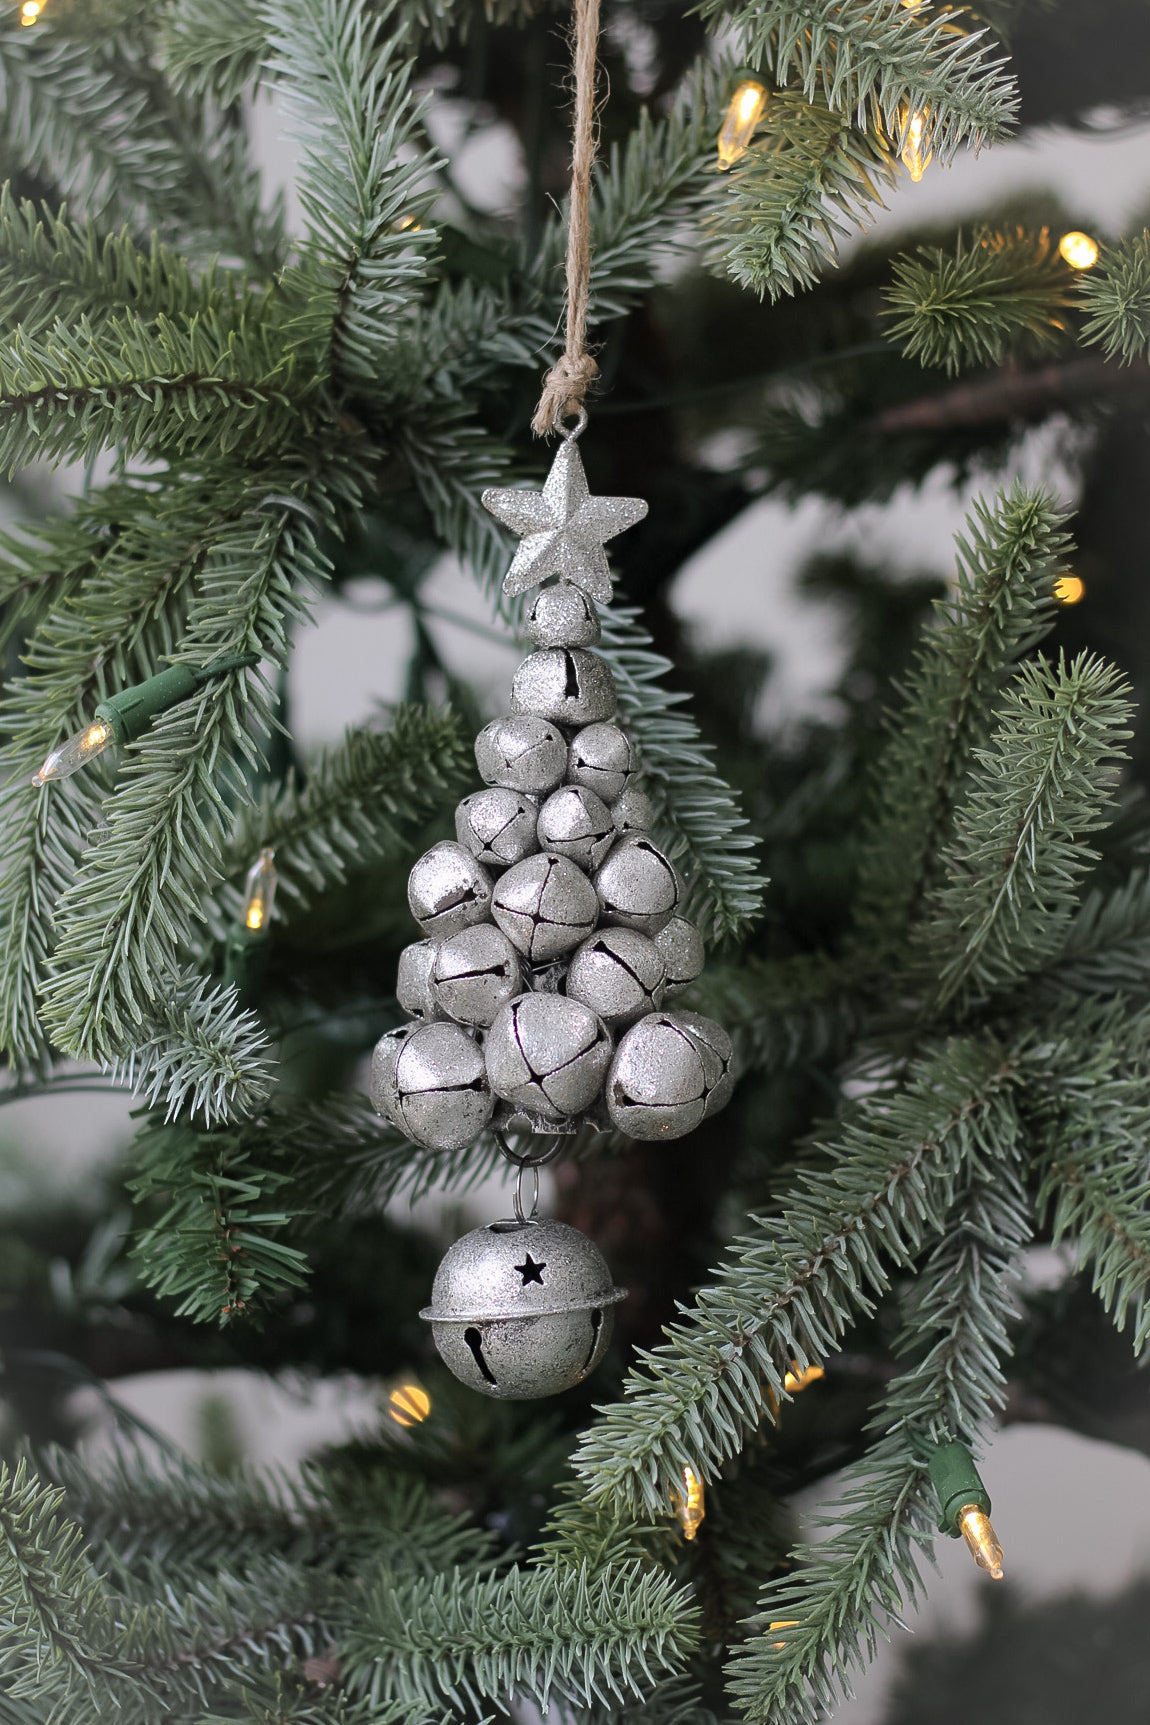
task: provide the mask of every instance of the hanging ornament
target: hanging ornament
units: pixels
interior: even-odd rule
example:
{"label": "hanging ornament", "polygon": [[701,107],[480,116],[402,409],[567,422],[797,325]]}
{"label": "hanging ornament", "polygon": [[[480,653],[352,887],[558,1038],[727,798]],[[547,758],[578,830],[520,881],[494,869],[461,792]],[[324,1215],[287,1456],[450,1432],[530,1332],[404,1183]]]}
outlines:
{"label": "hanging ornament", "polygon": [[[618,1291],[596,1246],[568,1226],[523,1211],[521,1181],[555,1156],[578,1128],[615,1129],[641,1141],[679,1138],[724,1105],[732,1087],[730,1042],[721,1027],[693,1013],[663,1010],[702,970],[705,949],[699,931],[680,914],[685,883],[649,833],[653,817],[634,744],[617,718],[618,696],[610,666],[598,652],[600,612],[612,595],[605,544],[647,514],[642,499],[591,495],[577,445],[588,423],[582,399],[596,368],[585,349],[589,256],[587,235],[597,4],[591,0],[578,8],[576,35],[576,139],[569,232],[567,346],[547,380],[533,425],[542,435],[561,429],[563,437],[542,490],[497,487],[484,493],[483,504],[521,539],[503,586],[509,598],[536,591],[524,627],[535,648],[514,673],[508,713],[481,729],[474,748],[483,788],[464,797],[456,812],[456,840],[436,843],[410,870],[409,905],[423,935],[401,954],[395,993],[413,1023],[380,1039],[373,1058],[371,1091],[376,1107],[410,1138],[433,1149],[462,1150],[488,1126],[519,1173],[514,1219],[474,1230],[451,1247],[436,1277],[427,1319],[441,1357],[460,1380],[491,1396],[514,1399],[557,1393],[583,1380],[607,1349]],[[541,1155],[513,1150],[509,1133],[552,1139]]]}

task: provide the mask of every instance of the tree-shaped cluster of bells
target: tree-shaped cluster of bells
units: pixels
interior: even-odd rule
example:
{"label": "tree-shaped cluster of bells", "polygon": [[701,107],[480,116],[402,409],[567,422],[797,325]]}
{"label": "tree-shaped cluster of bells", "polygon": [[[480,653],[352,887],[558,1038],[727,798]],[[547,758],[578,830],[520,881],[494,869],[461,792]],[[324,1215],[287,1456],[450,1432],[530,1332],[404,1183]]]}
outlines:
{"label": "tree-shaped cluster of bells", "polygon": [[[503,490],[485,492],[484,504],[523,538],[504,586],[512,596],[544,581],[524,622],[535,648],[514,675],[509,712],[480,731],[474,750],[484,787],[463,798],[456,812],[456,839],[435,844],[410,871],[409,904],[424,936],[401,954],[396,997],[414,1023],[381,1038],[373,1057],[371,1088],[376,1107],[410,1138],[433,1149],[459,1150],[493,1127],[511,1160],[530,1167],[548,1157],[516,1157],[505,1135],[523,1131],[564,1136],[586,1125],[646,1140],[679,1138],[724,1105],[732,1088],[730,1040],[718,1023],[668,1004],[698,976],[704,964],[703,938],[679,912],[685,889],[677,870],[649,834],[652,816],[632,742],[616,720],[617,690],[608,664],[592,650],[601,637],[596,604],[611,598],[604,541],[647,513],[641,499],[590,497],[576,445],[585,420],[561,445],[543,491]],[[428,1318],[441,1356],[458,1377],[485,1393],[518,1399],[568,1388],[592,1370],[609,1343],[614,1300],[621,1298],[597,1249],[571,1228],[525,1215],[517,1192],[517,1219],[474,1231],[452,1246],[436,1277]]]}

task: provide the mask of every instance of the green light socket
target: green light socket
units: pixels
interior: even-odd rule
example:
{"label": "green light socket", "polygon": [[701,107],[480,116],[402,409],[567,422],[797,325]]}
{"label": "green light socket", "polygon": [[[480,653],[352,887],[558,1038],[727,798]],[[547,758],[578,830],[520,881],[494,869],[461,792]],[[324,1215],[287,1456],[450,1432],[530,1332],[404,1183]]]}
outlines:
{"label": "green light socket", "polygon": [[206,682],[231,670],[252,666],[259,662],[256,655],[231,655],[198,670],[184,664],[175,664],[138,685],[127,688],[99,703],[95,709],[95,717],[111,725],[116,746],[121,747],[141,736],[155,717],[187,698]]}
{"label": "green light socket", "polygon": [[956,1538],[960,1536],[958,1518],[964,1508],[973,1504],[989,1517],[991,1510],[991,1501],[968,1448],[960,1442],[954,1441],[932,1449],[928,1462],[929,1472],[940,1504],[939,1530]]}

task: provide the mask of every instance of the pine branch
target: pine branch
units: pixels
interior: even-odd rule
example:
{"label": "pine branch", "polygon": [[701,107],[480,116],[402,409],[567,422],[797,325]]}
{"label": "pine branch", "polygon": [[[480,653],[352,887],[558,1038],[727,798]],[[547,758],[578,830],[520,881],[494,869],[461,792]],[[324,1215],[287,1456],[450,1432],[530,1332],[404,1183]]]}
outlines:
{"label": "pine branch", "polygon": [[299,192],[308,234],[301,263],[285,276],[285,290],[297,303],[300,340],[313,347],[322,341],[329,354],[326,367],[338,385],[370,394],[384,354],[426,276],[436,233],[426,224],[436,190],[432,176],[438,162],[423,146],[420,127],[424,101],[411,94],[409,65],[399,62],[400,43],[385,30],[389,22],[368,0],[270,0],[264,12],[280,98],[304,150]]}
{"label": "pine branch", "polygon": [[87,316],[95,331],[102,313],[113,315],[129,308],[144,322],[160,317],[186,319],[214,308],[218,316],[226,312],[228,289],[212,270],[195,278],[186,262],[154,239],[148,251],[140,249],[126,230],[103,237],[91,222],[81,228],[68,220],[64,209],[57,212],[15,199],[7,185],[0,189],[0,326],[20,325],[24,339],[35,339],[56,322]]}
{"label": "pine branch", "polygon": [[1049,628],[1054,612],[1053,582],[1070,543],[1061,529],[1065,518],[1048,495],[1015,485],[989,505],[979,500],[967,518],[965,535],[956,539],[957,585],[952,598],[935,606],[939,621],[924,639],[903,691],[896,723],[874,774],[875,808],[862,848],[857,905],[858,942],[877,968],[890,962],[937,873],[938,857],[976,750],[986,744],[998,695],[1013,666]]}
{"label": "pine branch", "polygon": [[1082,278],[1079,285],[1079,300],[1088,315],[1082,331],[1083,340],[1101,345],[1107,358],[1118,357],[1127,364],[1137,359],[1150,359],[1150,229],[1114,248],[1105,248],[1095,268]]}
{"label": "pine branch", "polygon": [[573,1463],[590,1494],[618,1506],[620,1513],[668,1513],[667,1488],[686,1464],[709,1479],[772,1407],[787,1398],[782,1379],[793,1361],[825,1360],[854,1316],[872,1311],[875,1297],[889,1286],[889,1264],[906,1267],[943,1228],[946,1209],[972,1155],[989,1155],[1012,1135],[1014,1063],[989,1045],[957,1041],[917,1062],[900,1092],[876,1095],[859,1103],[833,1141],[823,1146],[829,1170],[809,1172],[779,1201],[779,1215],[756,1220],[753,1231],[735,1241],[711,1285],[699,1291],[695,1313],[669,1331],[670,1340],[644,1356],[644,1369],[630,1372],[623,1401],[611,1407],[583,1437]]}
{"label": "pine branch", "polygon": [[926,1465],[926,1444],[958,1438],[976,1447],[985,1440],[994,1414],[1006,1401],[1002,1360],[1010,1351],[1007,1325],[1016,1313],[1013,1292],[1020,1252],[1030,1238],[1030,1219],[1021,1174],[1017,1127],[1007,1112],[1000,1119],[1000,1137],[968,1169],[963,1192],[946,1222],[946,1234],[922,1265],[908,1297],[899,1351],[924,1355],[894,1382],[871,1423],[883,1433],[866,1457],[843,1471],[844,1491],[822,1518],[836,1529],[826,1540],[798,1547],[795,1573],[766,1586],[753,1622],[758,1631],[729,1663],[730,1693],[747,1719],[779,1725],[812,1725],[850,1694],[850,1673],[872,1658],[878,1638],[919,1596],[918,1549],[934,1538],[937,1508]]}
{"label": "pine branch", "polygon": [[849,115],[785,91],[771,98],[765,122],[747,153],[726,175],[710,220],[709,262],[742,286],[774,300],[812,286],[852,226],[861,226],[883,201],[882,191],[897,179],[897,161],[885,139],[852,126]]}
{"label": "pine branch", "polygon": [[222,456],[242,449],[248,459],[307,436],[316,423],[316,382],[298,380],[271,327],[241,315],[233,326],[213,308],[178,321],[161,315],[149,323],[128,311],[93,326],[87,317],[57,322],[39,337],[16,329],[0,354],[0,466],[11,472],[33,460],[86,460],[111,443],[129,456],[145,451],[157,456]]}
{"label": "pine branch", "polygon": [[463,1192],[483,1182],[501,1163],[501,1153],[494,1139],[486,1135],[464,1150],[444,1151],[414,1145],[379,1118],[364,1095],[327,1096],[321,1103],[277,1099],[258,1121],[244,1128],[244,1143],[257,1155],[277,1155],[293,1177],[292,1198],[299,1207],[327,1215],[352,1216],[368,1209],[378,1212],[400,1194],[412,1204],[431,1190]]}
{"label": "pine branch", "polygon": [[1001,706],[997,729],[969,775],[969,790],[956,814],[954,835],[940,858],[947,877],[927,904],[917,940],[939,966],[938,1001],[981,998],[1015,985],[1051,957],[1062,944],[1077,900],[1077,884],[1097,855],[1081,839],[1105,824],[1116,787],[1114,765],[1124,757],[1131,707],[1119,672],[1085,653],[1068,666],[1062,657],[1056,669],[1044,660],[1022,667]]}
{"label": "pine branch", "polygon": [[441,1505],[429,1486],[391,1468],[360,1477],[350,1469],[337,1474],[306,1461],[299,1473],[246,1471],[226,1476],[177,1454],[146,1460],[134,1450],[116,1452],[96,1468],[58,1447],[37,1459],[43,1481],[64,1489],[69,1513],[77,1519],[97,1560],[140,1575],[157,1565],[176,1578],[245,1565],[254,1558],[277,1557],[296,1566],[374,1571],[382,1563],[399,1575],[427,1576],[454,1568],[479,1572],[492,1566],[492,1536]]}
{"label": "pine branch", "polygon": [[728,0],[703,0],[701,15],[736,32],[741,62],[767,71],[782,85],[796,83],[809,103],[821,98],[830,108],[867,117],[902,148],[911,112],[929,115],[931,144],[937,157],[947,161],[963,141],[978,147],[1002,137],[1012,123],[1018,105],[1014,84],[987,31],[956,28],[954,14],[905,8],[901,0],[775,0],[731,6]]}
{"label": "pine branch", "polygon": [[1058,347],[1068,334],[1064,310],[1073,303],[1071,275],[1045,228],[1037,231],[976,228],[968,241],[960,235],[953,255],[927,246],[895,260],[893,285],[884,291],[887,329],[907,357],[917,359],[925,366],[942,366],[952,375],[967,367],[998,364],[1021,345],[1034,349]]}
{"label": "pine branch", "polygon": [[1044,987],[1105,999],[1121,992],[1129,1001],[1150,994],[1150,868],[1135,869],[1122,885],[1110,892],[1095,890],[1086,896],[1069,927],[1062,945],[1047,966],[1041,978]]}
{"label": "pine branch", "polygon": [[322,752],[311,765],[303,787],[291,780],[266,794],[259,805],[243,810],[226,846],[221,867],[227,876],[246,869],[263,845],[275,848],[280,895],[298,907],[346,882],[349,872],[404,848],[421,825],[460,794],[465,785],[472,751],[455,714],[417,706],[399,706],[386,732],[349,731],[339,749]]}
{"label": "pine branch", "polygon": [[135,1025],[130,1046],[122,1056],[105,1059],[105,1068],[137,1093],[148,1107],[163,1103],[169,1120],[183,1113],[202,1118],[208,1127],[231,1116],[242,1119],[256,1113],[269,1098],[273,1082],[268,1039],[254,1013],[240,1010],[234,990],[216,985],[189,969],[154,977],[156,1000]]}
{"label": "pine branch", "polygon": [[687,1659],[697,1640],[696,1612],[667,1576],[628,1563],[593,1573],[572,1567],[513,1570],[501,1577],[466,1582],[460,1576],[408,1583],[387,1575],[370,1591],[343,1646],[345,1669],[353,1689],[365,1689],[373,1705],[396,1700],[427,1709],[480,1707],[482,1702],[524,1694],[533,1696],[545,1711],[551,1700],[587,1703],[609,1695],[622,1702],[638,1697]]}
{"label": "pine branch", "polygon": [[256,88],[267,51],[265,18],[261,9],[242,0],[178,0],[166,8],[160,20],[158,42],[160,62],[175,90],[198,97],[207,96],[224,108],[238,102],[249,88]]}
{"label": "pine branch", "polygon": [[1062,408],[1092,409],[1100,399],[1144,398],[1150,373],[1144,361],[1135,361],[1130,369],[1092,356],[1020,370],[1011,366],[951,387],[886,407],[863,423],[861,432],[886,437],[911,436],[951,431],[964,427],[1016,425],[1020,421],[1037,421]]}
{"label": "pine branch", "polygon": [[1132,1327],[1134,1352],[1142,1354],[1150,1341],[1150,1160],[1146,1154],[1150,1125],[1150,1071],[1146,1054],[1150,1023],[1146,1010],[1132,1016],[1121,1000],[1100,1016],[1097,1004],[1091,1001],[1068,1021],[1061,1014],[1056,1035],[1039,1041],[1031,1057],[1046,1089],[1039,1117],[1046,1121],[1038,1207],[1049,1222],[1054,1243],[1073,1241],[1077,1269],[1090,1268],[1093,1287],[1119,1331]]}
{"label": "pine branch", "polygon": [[[61,1046],[100,1061],[126,1058],[136,1043],[140,1022],[150,1016],[195,940],[200,904],[220,878],[218,857],[231,798],[246,799],[245,766],[259,761],[257,740],[272,725],[267,686],[253,671],[235,671],[209,681],[196,695],[169,710],[128,750],[101,828],[59,906],[60,939],[44,1004],[44,1017]],[[225,523],[207,551],[180,657],[200,665],[226,654],[252,653],[279,665],[285,657],[288,628],[305,610],[327,567],[316,547],[316,530],[351,493],[351,479],[332,464],[324,487],[314,475],[291,466],[248,486],[245,512],[233,523]]]}
{"label": "pine branch", "polygon": [[42,41],[39,31],[6,30],[0,36],[0,149],[77,205],[83,216],[96,222],[143,227],[146,213],[172,198],[181,177],[182,161],[148,110],[147,92],[139,87],[126,91],[112,52],[106,44],[71,41],[52,32]]}
{"label": "pine branch", "polygon": [[775,1072],[796,1065],[842,1058],[862,1023],[861,1003],[850,994],[850,976],[839,964],[821,954],[800,955],[781,960],[763,960],[750,955],[732,963],[713,958],[692,987],[691,1003],[723,1024],[737,1046],[739,1071],[758,1068]]}
{"label": "pine branch", "polygon": [[21,1460],[13,1473],[0,1461],[0,1593],[5,1605],[0,1625],[0,1679],[14,1700],[37,1696],[40,1681],[49,1692],[58,1671],[84,1684],[91,1682],[96,1666],[83,1625],[100,1611],[100,1589],[83,1555],[80,1532],[60,1515],[63,1492],[44,1489]]}
{"label": "pine branch", "polygon": [[714,770],[712,746],[702,742],[695,721],[673,710],[687,698],[661,687],[661,679],[674,667],[655,651],[634,607],[616,607],[602,613],[602,655],[614,674],[625,724],[640,748],[645,785],[656,808],[656,836],[684,875],[689,889],[685,914],[697,921],[707,937],[718,938],[736,934],[761,913],[762,894],[766,884],[755,863],[756,839],[740,830],[747,825],[730,789]]}
{"label": "pine branch", "polygon": [[508,456],[507,448],[471,421],[468,410],[455,402],[432,404],[407,412],[394,428],[394,448],[403,459],[429,515],[436,537],[450,548],[486,591],[492,595],[508,564],[507,536],[480,502],[481,493],[489,485],[507,480]]}

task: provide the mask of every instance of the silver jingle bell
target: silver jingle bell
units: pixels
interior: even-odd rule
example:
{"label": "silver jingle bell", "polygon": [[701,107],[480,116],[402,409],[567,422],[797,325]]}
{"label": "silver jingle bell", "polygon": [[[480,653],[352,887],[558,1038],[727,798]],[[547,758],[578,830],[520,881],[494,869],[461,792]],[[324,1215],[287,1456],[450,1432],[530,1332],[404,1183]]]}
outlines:
{"label": "silver jingle bell", "polygon": [[501,1221],[466,1234],[451,1246],[436,1272],[430,1305],[421,1311],[420,1318],[431,1323],[434,1342],[442,1360],[461,1383],[497,1399],[526,1400],[559,1393],[580,1383],[602,1359],[612,1335],[615,1304],[626,1297],[626,1290],[615,1287],[607,1265],[595,1245],[575,1229],[547,1218],[524,1221]]}
{"label": "silver jingle bell", "polygon": [[668,924],[682,897],[682,882],[672,863],[646,834],[631,833],[620,837],[595,875],[594,882],[603,918],[606,923],[633,928],[652,937]]}
{"label": "silver jingle bell", "polygon": [[672,1012],[650,1014],[631,1027],[621,1038],[608,1077],[605,1093],[608,1112],[613,1124],[628,1136],[641,1140],[675,1139],[698,1127],[706,1113],[710,1090],[707,1069],[715,1070],[712,1050],[708,1049],[705,1063],[697,1032],[692,1033],[683,1015]]}
{"label": "silver jingle bell", "polygon": [[594,1012],[581,1001],[550,993],[526,993],[500,1008],[486,1037],[485,1052],[488,1080],[494,1093],[525,1113],[554,1118],[577,1116],[593,1104],[601,1092],[613,1051],[611,1036]]}
{"label": "silver jingle bell", "polygon": [[733,1046],[729,1035],[719,1023],[698,1013],[684,1009],[679,1009],[672,1015],[693,1042],[702,1060],[707,1087],[705,1117],[709,1118],[716,1114],[727,1104],[734,1089],[733,1058]]}
{"label": "silver jingle bell", "polygon": [[435,1019],[441,1016],[435,1005],[432,993],[432,976],[436,951],[435,942],[425,940],[410,944],[401,951],[397,967],[396,996],[400,1007],[412,1017],[427,1020]]}
{"label": "silver jingle bell", "polygon": [[550,795],[538,811],[537,828],[540,847],[567,857],[584,869],[592,871],[604,860],[617,835],[611,812],[593,791],[578,785],[563,785]]}
{"label": "silver jingle bell", "polygon": [[603,928],[591,936],[574,953],[567,973],[566,988],[567,998],[582,1001],[613,1030],[652,1012],[662,1004],[664,963],[652,939],[627,928]]}
{"label": "silver jingle bell", "polygon": [[648,795],[635,784],[631,782],[611,806],[611,815],[616,832],[620,834],[631,832],[649,832],[654,822],[654,808]]}
{"label": "silver jingle bell", "polygon": [[416,862],[409,875],[408,900],[412,914],[426,936],[439,939],[489,918],[492,887],[490,877],[470,852],[455,841],[440,841]]}
{"label": "silver jingle bell", "polygon": [[594,929],[598,915],[598,899],[589,880],[570,859],[548,852],[540,852],[507,870],[497,882],[491,901],[492,917],[516,948],[536,966],[570,951]]}
{"label": "silver jingle bell", "polygon": [[531,795],[542,795],[555,788],[563,780],[567,764],[567,748],[561,733],[545,719],[528,714],[516,714],[495,719],[480,731],[475,741],[475,757],[480,775],[487,784],[504,787]]}
{"label": "silver jingle bell", "polygon": [[505,787],[491,786],[466,796],[457,806],[455,822],[457,840],[481,862],[489,867],[506,868],[540,848],[536,835],[537,807],[526,794]]}
{"label": "silver jingle bell", "polygon": [[635,757],[629,738],[616,724],[598,723],[581,729],[571,741],[566,775],[568,782],[582,785],[593,791],[608,805],[613,804],[623,793],[635,768]]}
{"label": "silver jingle bell", "polygon": [[652,937],[665,963],[666,975],[664,999],[671,999],[684,991],[703,971],[705,964],[705,945],[702,935],[693,923],[680,916],[675,916]]}
{"label": "silver jingle bell", "polygon": [[524,621],[524,632],[541,648],[580,646],[594,646],[600,639],[601,631],[598,616],[591,598],[572,583],[562,581],[539,591]]}
{"label": "silver jingle bell", "polygon": [[582,726],[610,718],[617,709],[617,692],[611,671],[602,658],[581,648],[554,648],[537,651],[522,662],[514,675],[510,702],[513,713],[537,715],[556,724]]}
{"label": "silver jingle bell", "polygon": [[491,1117],[495,1102],[487,1083],[482,1049],[466,1031],[452,1023],[436,1022],[414,1026],[398,1036],[393,1033],[380,1039],[372,1058],[371,1094],[375,1107],[412,1140],[432,1149],[461,1149],[472,1143]]}
{"label": "silver jingle bell", "polygon": [[480,924],[461,931],[443,942],[434,953],[431,993],[437,1016],[445,1015],[458,1022],[478,1027],[488,1027],[503,1004],[522,992],[522,978],[519,957],[507,937],[492,924]]}

